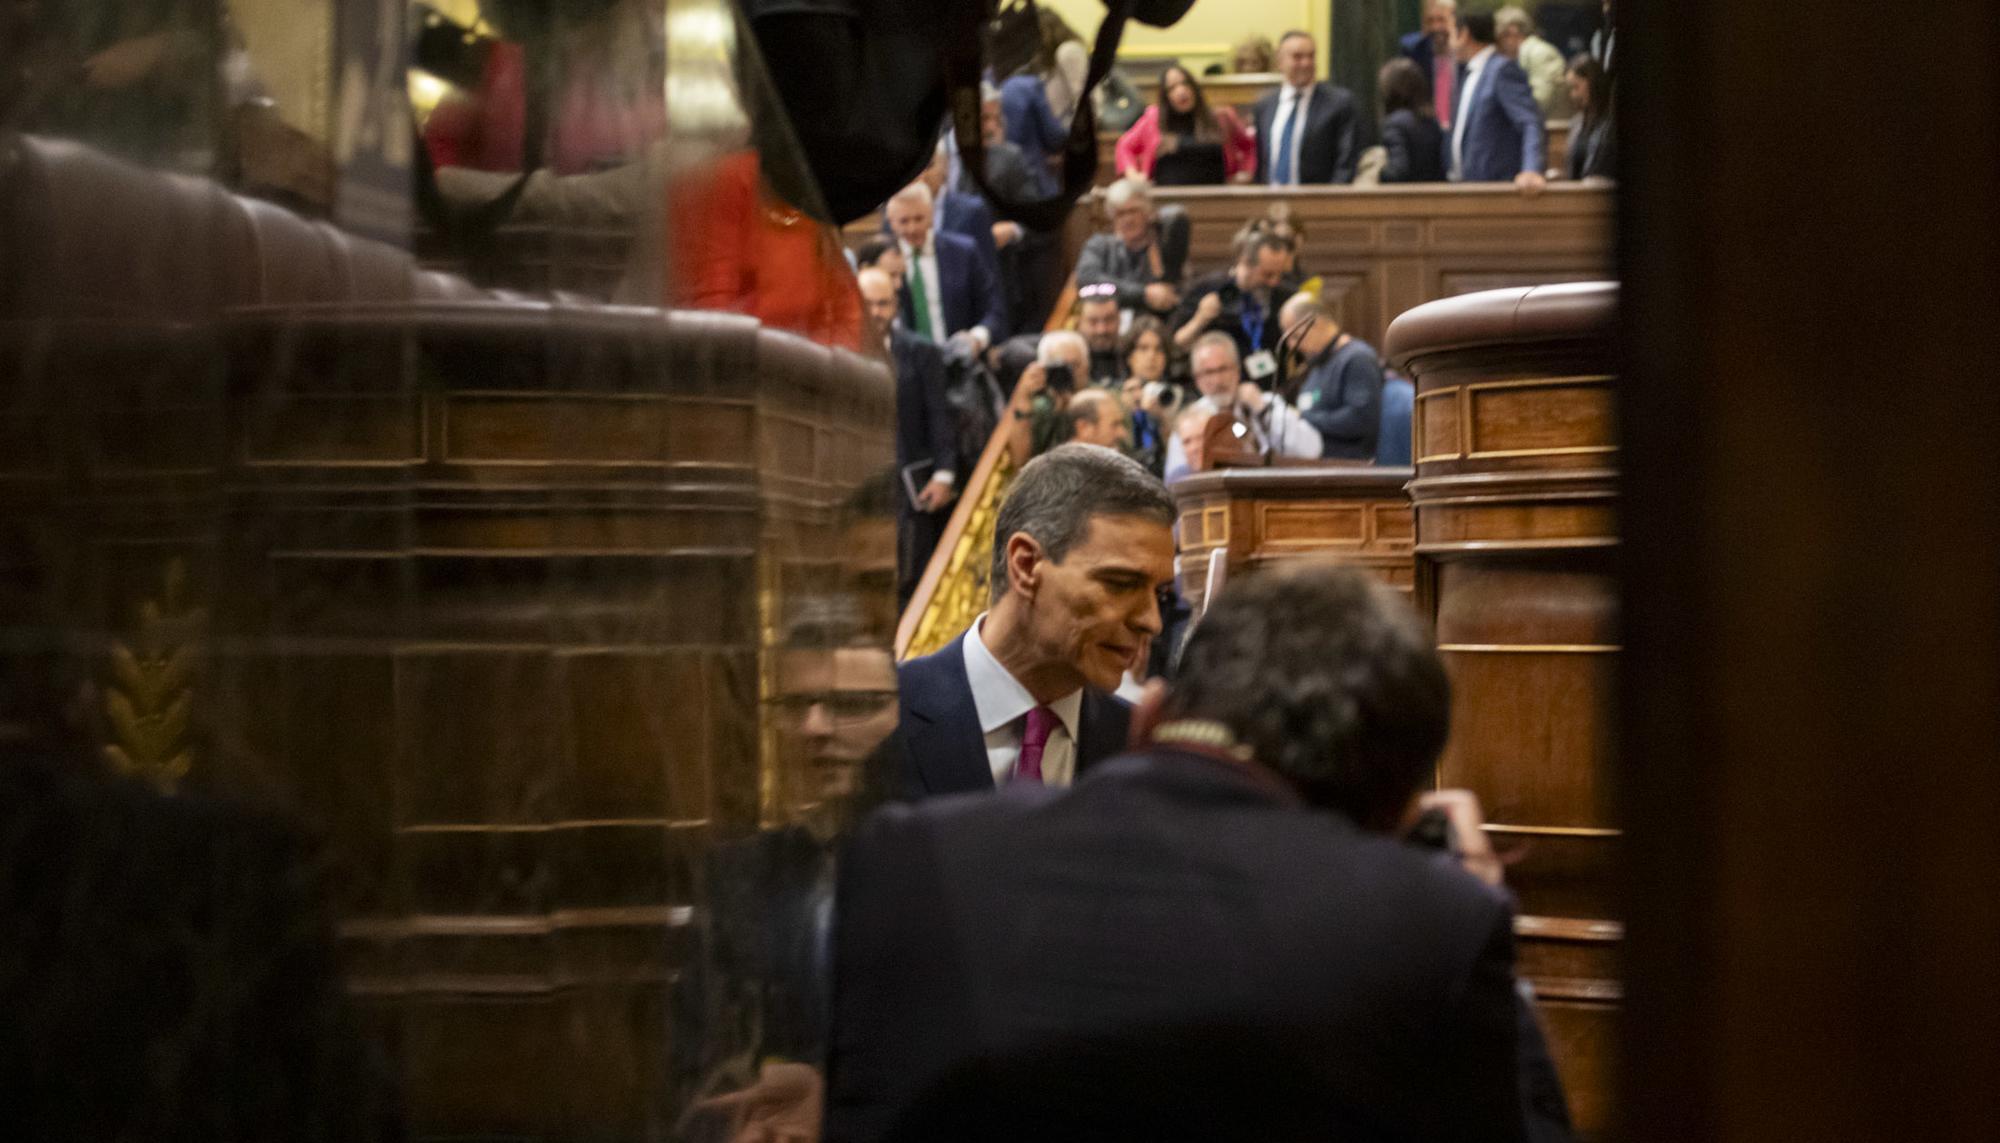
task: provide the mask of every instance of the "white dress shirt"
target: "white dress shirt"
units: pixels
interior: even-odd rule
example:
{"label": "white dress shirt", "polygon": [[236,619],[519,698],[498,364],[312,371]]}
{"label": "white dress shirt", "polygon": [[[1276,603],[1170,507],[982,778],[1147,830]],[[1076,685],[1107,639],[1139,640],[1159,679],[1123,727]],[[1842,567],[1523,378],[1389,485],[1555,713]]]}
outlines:
{"label": "white dress shirt", "polygon": [[1279,104],[1271,125],[1272,134],[1269,145],[1271,168],[1269,175],[1272,185],[1276,185],[1277,159],[1276,149],[1284,137],[1285,125],[1290,118],[1297,115],[1300,126],[1293,132],[1289,165],[1290,182],[1284,185],[1301,184],[1299,162],[1306,130],[1310,101],[1315,87],[1310,84],[1301,88],[1281,87]]}
{"label": "white dress shirt", "polygon": [[[1026,716],[1038,704],[1029,691],[1004,668],[987,648],[979,634],[986,616],[983,612],[967,630],[962,643],[966,672],[996,786],[1011,781],[1019,757]],[[1059,720],[1045,745],[1041,763],[1044,785],[1066,787],[1074,780],[1076,741],[1083,693],[1080,688],[1048,704]]]}
{"label": "white dress shirt", "polygon": [[1467,71],[1460,81],[1458,109],[1454,117],[1452,143],[1450,181],[1461,181],[1463,138],[1465,130],[1468,110],[1483,70],[1496,53],[1496,47],[1489,45],[1483,49],[1467,64]]}
{"label": "white dress shirt", "polygon": [[934,238],[928,234],[920,250],[902,243],[902,252],[906,262],[919,268],[924,290],[932,339],[942,345],[951,331],[947,329],[944,316]]}

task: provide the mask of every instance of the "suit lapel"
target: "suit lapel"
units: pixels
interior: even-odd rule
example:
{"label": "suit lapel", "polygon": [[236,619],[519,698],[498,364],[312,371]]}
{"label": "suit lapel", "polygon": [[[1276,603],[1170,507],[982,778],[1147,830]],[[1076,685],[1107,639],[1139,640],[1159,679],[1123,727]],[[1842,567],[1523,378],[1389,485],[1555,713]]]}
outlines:
{"label": "suit lapel", "polygon": [[910,763],[926,796],[993,789],[992,773],[964,665],[962,640],[955,640],[944,649],[905,667],[902,680]]}
{"label": "suit lapel", "polygon": [[1130,720],[1130,707],[1117,698],[1086,690],[1083,697],[1077,748],[1077,773],[1082,773],[1096,763],[1124,752],[1127,746]]}

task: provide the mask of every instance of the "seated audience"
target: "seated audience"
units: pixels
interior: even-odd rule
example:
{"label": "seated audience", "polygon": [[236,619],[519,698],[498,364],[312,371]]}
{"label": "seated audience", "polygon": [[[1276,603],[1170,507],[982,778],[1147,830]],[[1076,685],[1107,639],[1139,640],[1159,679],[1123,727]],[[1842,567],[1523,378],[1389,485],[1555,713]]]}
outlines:
{"label": "seated audience", "polygon": [[[1196,411],[1233,416],[1248,426],[1251,450],[1261,454],[1300,458],[1320,458],[1323,447],[1319,432],[1277,393],[1265,391],[1258,383],[1244,379],[1235,341],[1223,333],[1202,334],[1191,354],[1195,384],[1202,396],[1188,408],[1190,412]],[[1166,480],[1175,480],[1193,466],[1184,453],[1184,441],[1178,437],[1171,439],[1165,461]]]}
{"label": "seated audience", "polygon": [[1016,383],[1002,422],[1009,430],[1009,447],[1014,463],[1019,466],[1067,441],[1071,425],[1062,414],[1073,394],[1088,383],[1089,350],[1082,336],[1074,331],[1061,330],[1044,333],[1037,344],[1035,361],[1024,369]]}
{"label": "seated audience", "polygon": [[897,605],[906,604],[942,534],[956,490],[957,434],[952,411],[946,399],[946,365],[937,344],[897,326],[897,291],[885,270],[872,266],[858,272],[858,287],[872,324],[896,371],[896,465],[905,482],[898,513]]}
{"label": "seated audience", "polygon": [[1186,249],[1185,235],[1178,244],[1166,242],[1161,223],[1155,214],[1149,186],[1142,180],[1123,177],[1105,191],[1105,208],[1113,225],[1110,233],[1093,234],[1084,244],[1074,273],[1079,289],[1106,284],[1114,286],[1120,308],[1170,314],[1180,302],[1179,286]]}
{"label": "seated audience", "polygon": [[1288,31],[1277,45],[1277,66],[1283,86],[1256,102],[1252,116],[1257,143],[1256,183],[1278,186],[1353,182],[1358,162],[1357,111],[1350,93],[1336,84],[1316,80],[1316,44],[1311,36],[1303,31]]}
{"label": "seated audience", "polygon": [[1545,120],[1566,117],[1572,113],[1565,84],[1564,56],[1561,51],[1536,34],[1534,22],[1523,8],[1511,5],[1495,11],[1496,45],[1500,53],[1514,60],[1527,76],[1532,94]]}
{"label": "seated audience", "polygon": [[1107,283],[1094,286],[1084,286],[1079,289],[1078,330],[1087,345],[1089,356],[1087,383],[1116,385],[1123,380],[1125,368],[1120,336],[1121,314],[1113,287]]}
{"label": "seated audience", "polygon": [[1378,179],[1383,184],[1443,181],[1446,177],[1444,133],[1433,113],[1432,95],[1418,66],[1405,57],[1389,60],[1379,72],[1378,89],[1383,112],[1382,137],[1386,156]]}
{"label": "seated audience", "polygon": [[1169,336],[1164,323],[1148,314],[1134,319],[1125,335],[1122,348],[1126,369],[1120,392],[1121,401],[1130,415],[1133,456],[1157,476],[1163,471],[1166,438],[1172,428],[1182,390],[1167,378]]}
{"label": "seated audience", "polygon": [[[1070,790],[1012,789],[997,797],[886,807],[862,824],[840,872],[834,946],[835,985],[825,1138],[831,1143],[882,1140],[1525,1140],[1532,1077],[1547,1071],[1545,1047],[1515,993],[1513,910],[1472,794],[1429,790],[1449,725],[1450,684],[1427,629],[1395,591],[1361,571],[1317,560],[1252,574],[1222,591],[1188,639],[1176,680],[1150,690],[1133,716],[1133,751],[1090,768]],[[1130,610],[1106,623],[1120,641],[1152,626],[1145,574],[1136,566],[1113,580]],[[1008,540],[1009,589],[1041,604],[1054,585],[1036,582],[1033,541],[1023,535]],[[1422,809],[1445,818],[1458,853],[1414,844],[1400,836]]]}
{"label": "seated audience", "polygon": [[1434,116],[1441,126],[1449,129],[1456,111],[1458,70],[1451,43],[1457,14],[1457,0],[1427,0],[1423,7],[1421,30],[1403,36],[1400,41],[1401,53],[1422,71],[1426,88],[1431,94],[1431,104]]}
{"label": "seated audience", "polygon": [[1452,39],[1454,53],[1465,66],[1463,86],[1449,144],[1451,179],[1464,182],[1511,181],[1526,191],[1538,191],[1546,182],[1542,172],[1545,132],[1542,116],[1520,66],[1497,51],[1493,16],[1486,13],[1460,13]]}
{"label": "seated audience", "polygon": [[1569,91],[1577,113],[1571,120],[1565,174],[1572,180],[1616,177],[1615,127],[1609,81],[1597,60],[1586,54],[1579,54],[1571,62],[1567,80]]}
{"label": "seated audience", "polygon": [[994,528],[990,609],[944,649],[898,666],[901,707],[898,740],[906,796],[912,799],[1016,785],[1068,786],[1073,778],[1124,748],[1130,709],[1112,695],[1127,671],[1144,663],[1148,643],[1161,629],[1157,592],[1172,582],[1174,505],[1161,482],[1112,449],[1067,444],[1023,466],[1000,506]]}
{"label": "seated audience", "polygon": [[1232,47],[1230,71],[1237,74],[1265,74],[1273,71],[1274,47],[1268,37],[1261,35],[1251,35]]}
{"label": "seated audience", "polygon": [[1119,175],[1143,177],[1156,185],[1196,185],[1249,181],[1255,171],[1257,143],[1231,107],[1211,108],[1193,74],[1176,64],[1162,71],[1158,99],[1118,141],[1115,154]]}
{"label": "seated audience", "polygon": [[1235,267],[1193,281],[1172,320],[1175,343],[1185,349],[1204,333],[1219,330],[1235,340],[1243,358],[1260,353],[1267,355],[1276,348],[1280,333],[1275,312],[1289,294],[1280,283],[1294,255],[1290,242],[1261,230],[1239,248]]}
{"label": "seated audience", "polygon": [[1383,375],[1377,351],[1341,328],[1336,312],[1319,297],[1304,293],[1292,296],[1281,311],[1280,320],[1288,334],[1297,329],[1295,352],[1305,374],[1297,389],[1296,403],[1299,414],[1320,433],[1323,457],[1368,460],[1375,458],[1379,430]]}
{"label": "seated audience", "polygon": [[889,200],[885,212],[891,229],[897,236],[907,269],[898,307],[909,329],[934,341],[959,343],[977,354],[1006,334],[1006,311],[1001,289],[975,243],[964,236],[934,231],[931,189],[921,181],[904,188]]}

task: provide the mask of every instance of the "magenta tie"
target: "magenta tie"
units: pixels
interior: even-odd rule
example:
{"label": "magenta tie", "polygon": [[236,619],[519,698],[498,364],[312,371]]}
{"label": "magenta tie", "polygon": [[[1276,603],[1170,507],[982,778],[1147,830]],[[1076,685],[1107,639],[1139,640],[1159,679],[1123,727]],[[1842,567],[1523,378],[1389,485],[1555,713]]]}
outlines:
{"label": "magenta tie", "polygon": [[1045,706],[1037,706],[1027,714],[1020,752],[1014,776],[1016,782],[1043,784],[1042,759],[1048,738],[1059,721],[1054,711]]}

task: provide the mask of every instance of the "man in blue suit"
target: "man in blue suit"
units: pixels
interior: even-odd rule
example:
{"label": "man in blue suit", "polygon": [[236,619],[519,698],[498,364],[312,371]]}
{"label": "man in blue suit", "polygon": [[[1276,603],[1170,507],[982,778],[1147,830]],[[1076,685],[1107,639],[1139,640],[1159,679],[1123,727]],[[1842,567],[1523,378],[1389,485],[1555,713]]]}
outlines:
{"label": "man in blue suit", "polygon": [[1000,508],[994,529],[991,607],[946,648],[898,667],[901,711],[896,743],[905,798],[986,791],[1014,782],[1066,787],[1080,772],[1125,749],[1130,708],[1113,694],[1127,672],[1144,665],[1151,640],[1162,631],[1158,594],[1173,581],[1173,501],[1158,479],[1113,449],[1069,443],[1025,465]]}
{"label": "man in blue suit", "polygon": [[1459,104],[1448,146],[1447,164],[1452,181],[1471,182],[1511,181],[1526,191],[1542,189],[1545,129],[1525,72],[1513,61],[1497,52],[1495,19],[1488,13],[1460,13],[1452,41],[1454,53],[1461,63]]}
{"label": "man in blue suit", "polygon": [[1351,184],[1358,166],[1357,127],[1358,117],[1353,98],[1345,88],[1316,79],[1316,42],[1304,31],[1290,31],[1280,37],[1275,60],[1283,81],[1278,90],[1260,98],[1251,111],[1257,143],[1256,182],[1263,185]]}
{"label": "man in blue suit", "polygon": [[896,464],[909,483],[898,483],[897,576],[898,610],[907,603],[941,535],[953,500],[959,463],[955,419],[946,397],[946,365],[939,347],[897,325],[897,289],[892,279],[881,268],[867,267],[858,272],[857,284],[873,330],[880,332],[895,368],[897,421]]}
{"label": "man in blue suit", "polygon": [[977,354],[1008,334],[1005,298],[991,263],[972,239],[934,229],[934,198],[930,187],[920,180],[899,191],[885,206],[885,215],[907,262],[900,301],[905,327],[939,344],[958,340]]}
{"label": "man in blue suit", "polygon": [[1446,128],[1451,127],[1456,106],[1457,63],[1452,54],[1451,43],[1456,22],[1457,0],[1428,0],[1423,9],[1421,30],[1404,35],[1399,41],[1402,54],[1417,64],[1432,92],[1437,123]]}

